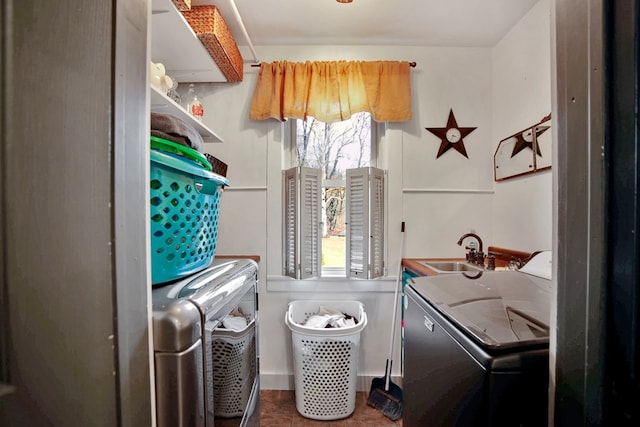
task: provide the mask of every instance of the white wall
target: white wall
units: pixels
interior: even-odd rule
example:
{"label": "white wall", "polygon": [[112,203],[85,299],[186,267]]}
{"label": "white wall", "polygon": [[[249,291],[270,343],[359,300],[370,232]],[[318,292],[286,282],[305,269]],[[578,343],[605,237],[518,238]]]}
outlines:
{"label": "white wall", "polygon": [[[492,157],[491,108],[491,58],[489,49],[435,48],[414,49],[414,55],[419,55],[418,68],[413,72],[414,108],[414,120],[402,125],[401,164],[402,171],[403,216],[407,224],[407,242],[404,257],[464,257],[465,249],[456,244],[461,235],[472,230],[479,234],[485,241],[490,239],[491,227]],[[477,127],[463,139],[468,158],[451,148],[440,157],[436,159],[441,140],[427,131],[425,127],[442,127],[446,125],[450,109],[452,109],[458,125],[462,127]]]}
{"label": "white wall", "polygon": [[[217,254],[254,254],[260,256],[260,344],[262,389],[291,388],[293,369],[290,345],[291,335],[283,320],[288,302],[297,299],[354,299],[364,303],[370,322],[361,335],[359,389],[368,390],[371,376],[382,376],[387,352],[393,291],[400,257],[400,222],[407,222],[403,257],[462,257],[465,251],[455,243],[463,233],[474,230],[489,244],[524,250],[535,249],[520,243],[531,241],[530,228],[516,230],[521,236],[516,239],[505,238],[493,226],[506,220],[496,213],[493,177],[493,155],[497,136],[509,131],[496,126],[515,106],[508,107],[505,92],[495,89],[496,84],[509,76],[496,76],[494,63],[508,54],[515,41],[497,49],[381,46],[256,46],[261,61],[286,60],[404,60],[417,62],[417,67],[412,69],[413,117],[412,121],[383,125],[380,166],[388,170],[388,237],[387,242],[389,277],[381,282],[305,281],[301,283],[281,277],[281,171],[284,165],[282,147],[286,126],[274,120],[252,121],[247,117],[258,69],[246,66],[244,81],[238,84],[202,84],[197,86],[205,107],[204,121],[226,140],[221,144],[207,144],[206,150],[229,164],[228,177],[231,183],[221,199]],[[450,108],[454,111],[459,126],[478,128],[463,139],[469,159],[452,149],[436,159],[440,141],[424,127],[445,127]],[[537,121],[551,108],[542,102],[543,113],[522,114],[521,123],[514,119],[507,124],[517,130]],[[396,340],[394,375],[400,375],[399,344]],[[541,41],[522,39],[524,51]],[[516,197],[523,201],[531,196],[513,192],[505,198]],[[497,96],[502,106],[496,114],[493,110]],[[547,212],[538,216],[545,227]],[[549,73],[548,66],[541,66],[539,73]]]}
{"label": "white wall", "polygon": [[[551,42],[550,5],[549,0],[540,0],[530,11],[492,50],[493,74],[493,131],[494,151],[499,141],[535,124],[551,112]],[[502,247],[519,249],[525,251],[552,250],[552,171],[548,170],[496,183],[494,187],[493,210],[494,225],[493,234],[493,245]]]}

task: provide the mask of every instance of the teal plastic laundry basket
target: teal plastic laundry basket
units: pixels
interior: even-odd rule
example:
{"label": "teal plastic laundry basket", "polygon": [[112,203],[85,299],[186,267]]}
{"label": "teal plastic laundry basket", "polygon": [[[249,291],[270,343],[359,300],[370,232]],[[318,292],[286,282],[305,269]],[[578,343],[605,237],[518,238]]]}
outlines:
{"label": "teal plastic laundry basket", "polygon": [[183,158],[152,149],[151,154],[150,183],[151,248],[152,285],[160,284],[183,277],[198,271],[209,265],[214,258],[218,233],[219,203],[223,186],[228,186],[229,182],[226,178],[206,170],[195,163]]}

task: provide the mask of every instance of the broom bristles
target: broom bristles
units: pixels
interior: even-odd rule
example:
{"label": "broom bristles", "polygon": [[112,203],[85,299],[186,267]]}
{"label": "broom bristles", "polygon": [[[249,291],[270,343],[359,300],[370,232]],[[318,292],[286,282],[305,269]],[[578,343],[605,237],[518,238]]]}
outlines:
{"label": "broom bristles", "polygon": [[377,389],[371,390],[371,392],[367,401],[367,404],[379,410],[388,418],[394,421],[398,420],[402,414],[402,403],[400,400],[383,390]]}

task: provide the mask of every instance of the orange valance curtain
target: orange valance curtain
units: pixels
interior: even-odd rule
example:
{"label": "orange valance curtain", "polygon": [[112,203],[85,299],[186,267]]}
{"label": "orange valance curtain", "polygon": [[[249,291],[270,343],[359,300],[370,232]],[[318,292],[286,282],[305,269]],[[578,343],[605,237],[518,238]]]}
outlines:
{"label": "orange valance curtain", "polygon": [[308,115],[327,123],[347,119],[355,112],[369,111],[376,122],[406,121],[411,119],[410,66],[408,62],[388,61],[356,61],[292,62],[280,61],[261,64],[250,110],[250,118],[257,120],[273,118],[283,121],[289,118],[305,119]]}

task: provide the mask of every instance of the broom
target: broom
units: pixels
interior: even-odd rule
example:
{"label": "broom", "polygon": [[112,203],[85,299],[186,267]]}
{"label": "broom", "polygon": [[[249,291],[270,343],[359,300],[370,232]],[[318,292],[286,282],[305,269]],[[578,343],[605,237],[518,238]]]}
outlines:
{"label": "broom", "polygon": [[401,241],[398,268],[398,272],[395,289],[394,300],[394,304],[392,312],[392,321],[389,352],[385,367],[385,376],[381,378],[374,378],[372,381],[370,392],[367,402],[368,405],[381,411],[385,416],[394,421],[399,419],[402,415],[403,404],[402,389],[391,381],[392,355],[394,345],[396,318],[396,313],[398,302],[399,286],[402,273],[401,266],[404,242],[404,235],[405,223],[402,221],[401,232]]}

